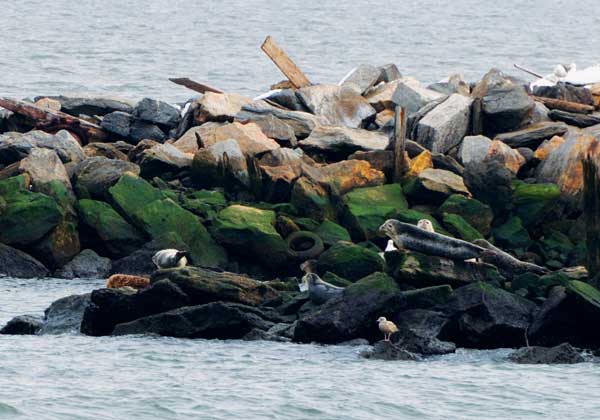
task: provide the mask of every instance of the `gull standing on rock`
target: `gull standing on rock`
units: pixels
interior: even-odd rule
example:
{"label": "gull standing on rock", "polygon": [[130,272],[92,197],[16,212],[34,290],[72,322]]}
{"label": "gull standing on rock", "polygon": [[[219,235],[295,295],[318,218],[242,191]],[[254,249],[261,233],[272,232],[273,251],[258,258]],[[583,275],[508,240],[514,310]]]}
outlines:
{"label": "gull standing on rock", "polygon": [[176,249],[165,249],[159,251],[152,256],[152,261],[158,269],[173,268],[182,268],[186,266],[188,261],[187,262],[188,251],[180,251]]}
{"label": "gull standing on rock", "polygon": [[396,325],[392,321],[388,321],[385,317],[380,317],[376,322],[378,323],[379,329],[380,331],[384,333],[384,341],[389,342],[392,334],[398,331],[398,329]]}

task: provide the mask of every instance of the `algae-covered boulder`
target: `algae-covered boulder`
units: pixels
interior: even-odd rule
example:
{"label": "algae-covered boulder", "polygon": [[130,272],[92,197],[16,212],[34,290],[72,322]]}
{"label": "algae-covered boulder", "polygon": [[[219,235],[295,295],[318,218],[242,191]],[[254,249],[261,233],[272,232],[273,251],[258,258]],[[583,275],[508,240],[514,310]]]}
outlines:
{"label": "algae-covered boulder", "polygon": [[383,271],[384,266],[384,262],[377,252],[371,250],[349,242],[340,241],[324,252],[319,257],[317,266],[320,273],[331,272],[349,280],[355,281],[377,271]]}
{"label": "algae-covered boulder", "polygon": [[540,253],[547,261],[552,260],[559,261],[562,265],[566,263],[571,253],[575,249],[575,245],[571,241],[568,236],[563,233],[553,229],[547,229],[536,245]]}
{"label": "algae-covered boulder", "polygon": [[300,177],[295,183],[292,189],[291,196],[291,204],[302,211],[302,214],[317,220],[331,219],[335,219],[335,209],[330,199],[329,194],[323,186],[307,177]]}
{"label": "algae-covered boulder", "polygon": [[416,252],[400,251],[390,251],[385,253],[386,262],[390,273],[399,283],[410,284],[416,287],[425,287],[449,284],[454,287],[458,287],[475,282],[497,282],[503,279],[496,268],[487,264],[474,263],[432,256]]}
{"label": "algae-covered boulder", "polygon": [[520,217],[524,225],[527,226],[534,224],[540,224],[544,222],[544,218],[550,211],[560,196],[560,188],[555,184],[529,184],[518,181],[513,182],[514,189],[513,196],[513,201],[515,209],[515,213]]}
{"label": "algae-covered boulder", "polygon": [[555,286],[567,286],[570,281],[569,277],[565,274],[560,272],[556,272],[540,276],[529,272],[520,275],[513,279],[511,283],[511,290],[515,292],[521,291],[525,292],[527,297],[532,298],[546,298],[550,289]]}
{"label": "algae-covered boulder", "polygon": [[77,225],[77,220],[69,216],[65,216],[51,232],[33,245],[33,254],[48,267],[53,268],[61,267],[67,263],[80,252],[81,248]]}
{"label": "algae-covered boulder", "polygon": [[197,217],[192,213],[184,209],[157,189],[144,180],[132,174],[125,174],[114,186],[109,189],[109,193],[117,209],[125,218],[129,220],[139,229],[152,239],[158,238],[170,232],[176,233],[187,245],[192,258],[193,264],[209,267],[221,266],[227,262],[225,250],[216,243]]}
{"label": "algae-covered boulder", "polygon": [[227,206],[227,201],[223,193],[219,191],[199,190],[192,193],[182,198],[182,207],[205,219],[211,219],[217,216],[218,211]]}
{"label": "algae-covered boulder", "polygon": [[228,247],[231,251],[247,257],[255,257],[261,260],[266,265],[275,267],[284,264],[288,258],[287,245],[275,228],[276,214],[271,210],[263,210],[241,205],[232,205],[220,211],[215,221],[214,228],[214,235],[220,243]]}
{"label": "algae-covered boulder", "polygon": [[444,327],[440,335],[441,339],[451,341],[462,347],[489,348],[519,347],[525,344],[525,335],[530,324],[531,317],[536,308],[535,304],[517,295],[483,282],[477,282],[458,289],[454,291],[447,304],[443,306],[443,312],[451,319]]}
{"label": "algae-covered boulder", "polygon": [[522,249],[526,249],[533,243],[528,232],[524,227],[521,219],[517,216],[513,216],[504,224],[494,229],[492,233],[497,245],[501,247],[513,250]]}
{"label": "algae-covered boulder", "polygon": [[440,206],[439,211],[442,214],[456,214],[460,216],[473,227],[483,235],[486,236],[490,233],[492,220],[494,216],[491,208],[487,205],[476,199],[471,199],[459,194],[453,194]]}
{"label": "algae-covered boulder", "polygon": [[[103,202],[87,199],[79,200],[77,207],[82,231],[86,228],[94,235],[81,235],[88,240],[92,239],[90,245],[94,245],[94,248],[104,248],[114,256],[128,255],[138,249],[144,242],[144,237],[109,205]],[[97,237],[101,243],[96,243],[91,237]]]}
{"label": "algae-covered boulder", "polygon": [[466,241],[471,242],[477,239],[483,239],[483,236],[472,226],[463,218],[457,214],[453,214],[443,213],[443,222],[446,229],[456,237],[462,239]]}
{"label": "algae-covered boulder", "polygon": [[402,192],[402,187],[398,184],[390,184],[381,186],[362,188],[358,188],[348,193],[344,196],[345,202],[344,219],[344,223],[349,229],[354,237],[358,239],[371,239],[377,236],[378,229],[388,218],[396,219],[400,212],[408,209],[408,204]]}
{"label": "algae-covered boulder", "polygon": [[55,199],[44,194],[28,191],[28,177],[21,175],[0,181],[0,193],[6,205],[0,216],[0,242],[11,245],[28,245],[36,242],[58,225],[63,218],[65,211]]}
{"label": "algae-covered boulder", "polygon": [[342,226],[329,220],[324,220],[314,231],[323,241],[324,245],[331,246],[340,241],[349,241],[351,240],[349,232]]}

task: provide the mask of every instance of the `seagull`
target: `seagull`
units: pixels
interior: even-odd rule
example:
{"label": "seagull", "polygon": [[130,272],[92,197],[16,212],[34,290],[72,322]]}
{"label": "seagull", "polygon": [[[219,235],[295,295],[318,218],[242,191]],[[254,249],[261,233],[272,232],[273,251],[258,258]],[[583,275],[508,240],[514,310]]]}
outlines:
{"label": "seagull", "polygon": [[184,268],[187,264],[187,258],[189,255],[187,251],[180,251],[176,249],[164,249],[156,252],[152,258],[152,262],[160,269],[171,268]]}
{"label": "seagull", "polygon": [[386,247],[384,251],[379,253],[380,257],[385,260],[385,252],[393,251],[398,249],[395,245],[392,239],[388,240]]}
{"label": "seagull", "polygon": [[392,334],[398,331],[397,327],[392,321],[388,321],[385,317],[380,317],[376,322],[378,323],[379,329],[380,331],[384,333],[384,341],[389,342]]}

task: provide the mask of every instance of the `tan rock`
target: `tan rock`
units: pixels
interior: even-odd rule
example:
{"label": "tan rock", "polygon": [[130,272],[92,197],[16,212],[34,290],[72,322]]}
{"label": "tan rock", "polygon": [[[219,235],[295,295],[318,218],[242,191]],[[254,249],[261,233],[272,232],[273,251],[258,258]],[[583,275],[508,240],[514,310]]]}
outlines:
{"label": "tan rock", "polygon": [[127,155],[118,149],[114,144],[110,143],[90,143],[83,148],[86,157],[96,157],[100,156],[105,157],[109,159],[116,159],[120,160],[127,161],[128,159]]}
{"label": "tan rock", "polygon": [[384,110],[394,110],[394,104],[392,100],[392,97],[402,79],[391,82],[387,83],[382,83],[372,88],[365,93],[365,97],[370,104],[374,107],[376,111],[380,112]]}
{"label": "tan rock", "polygon": [[502,142],[498,140],[493,140],[487,153],[487,157],[495,157],[499,159],[504,165],[504,166],[514,174],[518,173],[518,172],[521,167],[525,162],[525,158],[516,150],[513,149]]}
{"label": "tan rock", "polygon": [[35,102],[35,105],[43,109],[54,111],[60,111],[61,109],[61,104],[58,100],[47,98],[42,98]]}
{"label": "tan rock", "polygon": [[376,115],[375,122],[376,123],[378,127],[382,127],[389,123],[393,120],[395,116],[395,112],[393,110],[389,109],[384,109],[384,110],[380,112]]}
{"label": "tan rock", "polygon": [[[317,170],[311,174],[320,184],[328,184],[334,186],[340,194],[344,194],[356,188],[383,185],[385,181],[385,175],[380,171],[373,168],[369,162],[361,160],[347,160],[315,168]],[[318,174],[315,178],[315,172]]]}
{"label": "tan rock", "polygon": [[564,144],[565,140],[562,136],[554,136],[552,139],[544,141],[534,152],[534,158],[535,158],[541,161],[546,159],[550,153],[551,153],[563,144]]}
{"label": "tan rock", "polygon": [[209,147],[226,140],[231,139],[236,140],[244,154],[250,156],[263,153],[268,151],[280,148],[279,144],[265,135],[257,124],[253,123],[242,124],[238,122],[220,126],[212,125],[205,130],[200,131],[199,135],[204,147]]}
{"label": "tan rock", "polygon": [[387,135],[383,133],[359,129],[354,129],[345,127],[323,126],[317,126],[308,138],[300,142],[300,146],[308,149],[321,151],[337,155],[345,156],[359,150],[367,151],[372,150],[385,150],[389,143],[389,139]]}
{"label": "tan rock", "polygon": [[406,175],[409,177],[417,176],[423,171],[427,169],[433,168],[433,164],[432,155],[430,151],[426,150],[410,161],[410,165],[408,173]]}
{"label": "tan rock", "polygon": [[49,149],[35,148],[31,152],[27,157],[22,160],[19,165],[19,172],[28,174],[31,180],[31,184],[34,191],[45,193],[52,196],[53,187],[49,184],[54,181],[58,181],[66,187],[68,191],[72,190],[70,179],[64,166],[58,156],[54,151]]}
{"label": "tan rock", "polygon": [[242,95],[234,93],[220,93],[207,92],[198,102],[198,106],[195,112],[195,120],[200,125],[208,121],[218,121],[216,122],[232,121],[237,113],[239,113],[243,105],[251,103],[251,99]]}

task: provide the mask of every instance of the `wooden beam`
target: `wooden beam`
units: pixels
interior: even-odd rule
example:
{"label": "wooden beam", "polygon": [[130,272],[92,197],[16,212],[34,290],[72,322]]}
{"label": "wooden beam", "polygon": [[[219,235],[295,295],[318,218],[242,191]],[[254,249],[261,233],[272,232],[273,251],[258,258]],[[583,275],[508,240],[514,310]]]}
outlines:
{"label": "wooden beam", "polygon": [[261,47],[261,48],[293,85],[298,89],[304,87],[311,85],[311,82],[289,57],[275,42],[270,36],[267,36]]}
{"label": "wooden beam", "polygon": [[220,93],[225,93],[218,89],[195,81],[188,78],[169,78],[170,81],[176,84],[180,85],[197,92],[203,94],[207,92]]}
{"label": "wooden beam", "polygon": [[405,157],[405,149],[406,137],[407,121],[406,110],[400,106],[396,106],[395,110],[394,125],[394,182],[399,182],[406,172],[408,167]]}
{"label": "wooden beam", "polygon": [[472,133],[474,135],[481,135],[483,132],[482,109],[482,98],[475,98],[472,105],[472,113],[471,117]]}
{"label": "wooden beam", "polygon": [[583,201],[584,217],[586,228],[587,262],[587,267],[590,279],[600,275],[600,167],[591,154],[583,160],[583,176],[584,180],[583,197]]}
{"label": "wooden beam", "polygon": [[78,136],[84,144],[94,141],[101,142],[106,141],[109,137],[108,133],[101,128],[100,126],[62,112],[42,108],[27,102],[0,97],[0,106],[30,120],[36,129],[53,132],[63,129],[69,130]]}
{"label": "wooden beam", "polygon": [[582,104],[575,102],[537,96],[533,96],[534,100],[542,103],[551,109],[556,109],[565,111],[569,112],[587,114],[594,112],[595,108],[594,106]]}

